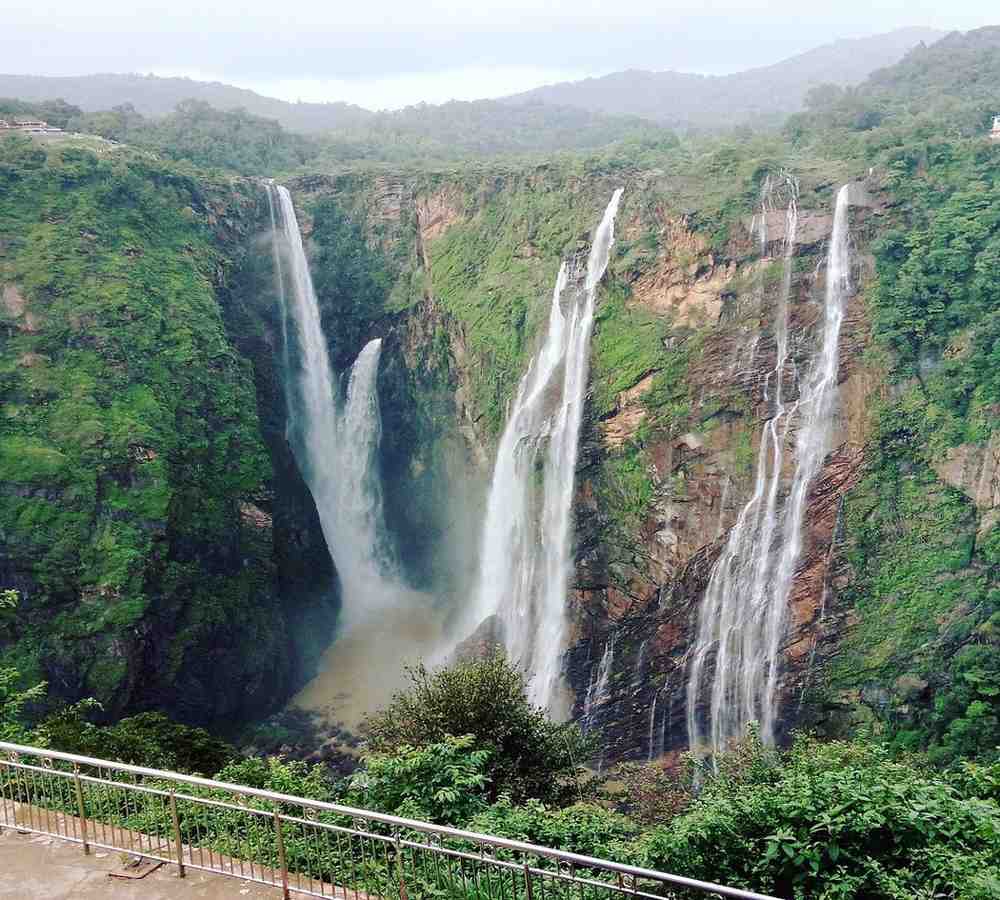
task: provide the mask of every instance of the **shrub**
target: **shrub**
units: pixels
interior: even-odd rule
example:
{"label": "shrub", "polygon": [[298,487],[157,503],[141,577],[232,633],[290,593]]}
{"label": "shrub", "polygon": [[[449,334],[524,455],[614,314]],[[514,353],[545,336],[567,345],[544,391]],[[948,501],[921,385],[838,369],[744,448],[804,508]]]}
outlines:
{"label": "shrub", "polygon": [[636,824],[624,816],[592,803],[578,803],[562,809],[551,809],[535,799],[520,806],[513,805],[509,797],[505,796],[471,820],[468,827],[472,830],[593,857],[625,860],[628,842],[635,838],[638,831]]}
{"label": "shrub", "polygon": [[110,726],[97,725],[87,720],[86,714],[98,706],[92,701],[84,701],[59,710],[47,718],[36,731],[34,738],[39,745],[74,753],[166,770],[212,775],[239,757],[237,749],[203,729],[175,723],[161,713],[149,712],[126,718]]}
{"label": "shrub", "polygon": [[425,747],[445,741],[450,734],[470,735],[474,746],[491,751],[486,769],[486,797],[492,801],[505,792],[516,802],[531,798],[558,803],[574,795],[582,763],[592,756],[593,744],[574,723],[558,724],[549,720],[543,710],[528,702],[524,675],[498,653],[484,659],[462,661],[450,667],[429,672],[423,665],[409,669],[410,688],[396,695],[387,708],[369,717],[364,726],[369,753],[390,754],[404,747]]}
{"label": "shrub", "polygon": [[27,689],[20,689],[19,685],[21,678],[20,673],[15,668],[0,668],[0,740],[17,743],[30,743],[30,733],[25,725],[23,716],[25,707],[44,698],[46,691],[46,683],[41,683]]}
{"label": "shrub", "polygon": [[362,768],[351,779],[346,801],[352,805],[401,816],[451,825],[461,825],[486,806],[484,798],[487,786],[486,770],[491,751],[475,748],[471,734],[460,737],[446,737],[443,741],[421,748],[404,745],[389,753],[366,755]]}
{"label": "shrub", "polygon": [[893,758],[886,748],[858,741],[823,744],[803,737],[787,753],[759,753],[734,776],[731,771],[708,777],[701,795],[686,814],[644,836],[636,848],[639,864],[791,898],[817,900],[858,897],[891,900],[940,897],[967,900],[1000,896],[995,889],[1000,872],[1000,809],[995,802],[963,793],[938,774],[909,760]]}

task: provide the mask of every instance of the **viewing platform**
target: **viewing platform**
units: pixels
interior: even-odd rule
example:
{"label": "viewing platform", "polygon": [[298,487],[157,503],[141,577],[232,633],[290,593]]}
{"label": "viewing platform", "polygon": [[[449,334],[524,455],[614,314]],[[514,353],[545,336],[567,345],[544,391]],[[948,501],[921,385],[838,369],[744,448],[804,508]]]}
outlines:
{"label": "viewing platform", "polygon": [[131,869],[122,862],[135,860],[118,852],[104,851],[84,855],[78,846],[47,835],[20,832],[5,825],[0,831],[0,898],[15,900],[129,900],[174,900],[181,897],[190,900],[282,900],[282,890],[209,873],[193,873],[181,881],[176,868],[162,865],[151,871],[148,865]]}

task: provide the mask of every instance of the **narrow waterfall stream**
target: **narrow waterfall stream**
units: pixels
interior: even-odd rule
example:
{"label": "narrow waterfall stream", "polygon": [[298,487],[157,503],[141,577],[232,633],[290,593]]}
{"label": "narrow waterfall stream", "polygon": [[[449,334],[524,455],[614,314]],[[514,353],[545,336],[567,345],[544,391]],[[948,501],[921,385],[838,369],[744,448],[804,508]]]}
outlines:
{"label": "narrow waterfall stream", "polygon": [[349,373],[345,400],[341,403],[337,378],[331,365],[319,309],[291,196],[284,186],[268,184],[268,196],[275,230],[274,253],[275,283],[281,309],[289,440],[317,508],[326,543],[335,564],[342,592],[337,638],[325,655],[323,669],[293,702],[302,707],[329,712],[330,716],[351,725],[386,700],[401,683],[402,662],[434,647],[440,638],[440,624],[432,613],[429,598],[405,586],[384,526],[381,484],[376,464],[381,428],[377,381],[382,344],[378,338],[364,345]]}
{"label": "narrow waterfall stream", "polygon": [[291,351],[291,336],[285,323],[283,360],[287,360],[286,380],[289,392],[289,437],[316,504],[326,542],[336,566],[341,585],[344,615],[350,620],[360,614],[357,603],[366,593],[378,600],[380,583],[395,576],[385,546],[380,484],[375,467],[381,425],[376,383],[382,341],[372,340],[359,354],[350,373],[345,409],[340,408],[338,388],[321,325],[321,317],[291,196],[282,185],[269,186],[269,199],[277,198],[278,218],[286,252],[283,266],[280,252],[276,252],[276,284],[284,321],[293,323],[296,354]]}
{"label": "narrow waterfall stream", "polygon": [[[741,735],[749,722],[758,721],[763,741],[773,744],[778,710],[777,683],[787,618],[787,604],[802,546],[802,532],[808,491],[828,451],[837,395],[838,347],[845,302],[850,293],[850,258],[848,242],[849,187],[845,185],[838,194],[828,254],[821,342],[801,384],[798,400],[790,403],[784,395],[785,370],[789,363],[788,309],[798,216],[796,184],[790,180],[785,183],[789,194],[784,241],[783,270],[775,327],[777,360],[765,383],[765,397],[772,405],[772,413],[763,430],[756,466],[753,492],[730,531],[727,542],[711,574],[700,609],[697,637],[690,663],[687,692],[687,721],[689,744],[694,751],[714,755]],[[795,422],[794,470],[786,492],[781,491],[789,433]]]}
{"label": "narrow waterfall stream", "polygon": [[588,373],[590,343],[598,285],[607,267],[614,238],[614,222],[622,192],[616,189],[596,231],[584,270],[577,259],[562,263],[553,293],[546,337],[520,383],[497,454],[482,537],[479,578],[469,622],[472,629],[493,616],[511,658],[520,662],[531,673],[530,700],[557,715],[564,712],[556,701],[562,674],[562,658],[565,645],[565,609],[571,565],[572,504],[579,437]]}

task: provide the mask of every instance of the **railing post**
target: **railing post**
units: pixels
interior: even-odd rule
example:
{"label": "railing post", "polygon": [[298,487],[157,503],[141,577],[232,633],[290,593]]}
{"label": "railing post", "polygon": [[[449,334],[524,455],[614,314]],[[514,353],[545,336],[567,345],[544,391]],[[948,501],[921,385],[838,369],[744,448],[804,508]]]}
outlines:
{"label": "railing post", "polygon": [[395,827],[394,833],[396,856],[396,863],[398,872],[399,888],[399,894],[400,900],[408,900],[408,896],[404,872],[401,841],[399,829]]}
{"label": "railing post", "polygon": [[184,878],[186,874],[183,852],[183,845],[181,835],[179,819],[176,803],[175,790],[171,789],[169,795],[169,803],[176,848],[177,863],[179,868],[179,877]]}
{"label": "railing post", "polygon": [[83,849],[85,854],[90,854],[90,848],[88,840],[87,823],[79,765],[74,763],[73,769],[78,816],[80,823],[80,829]]}
{"label": "railing post", "polygon": [[289,900],[290,896],[287,861],[282,829],[281,818],[277,808],[274,813],[274,823],[276,842],[281,873],[283,896],[285,900]]}
{"label": "railing post", "polygon": [[530,865],[526,859],[523,864],[523,869],[525,881],[525,888],[526,900],[533,900],[533,892]]}

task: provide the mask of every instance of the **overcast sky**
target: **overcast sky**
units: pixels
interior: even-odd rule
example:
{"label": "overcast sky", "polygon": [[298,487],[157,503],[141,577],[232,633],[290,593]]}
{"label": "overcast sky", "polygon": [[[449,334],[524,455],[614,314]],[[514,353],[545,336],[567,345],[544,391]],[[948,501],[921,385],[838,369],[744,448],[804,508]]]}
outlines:
{"label": "overcast sky", "polygon": [[291,100],[345,100],[373,108],[392,108],[414,103],[499,96],[553,81],[581,78],[631,67],[721,74],[773,62],[837,38],[865,36],[913,24],[960,30],[1000,23],[1000,6],[996,0],[840,0],[819,4],[796,0],[521,0],[303,0],[285,4],[247,0],[1,0],[0,5],[0,72],[57,75],[109,72],[154,73],[223,81]]}

